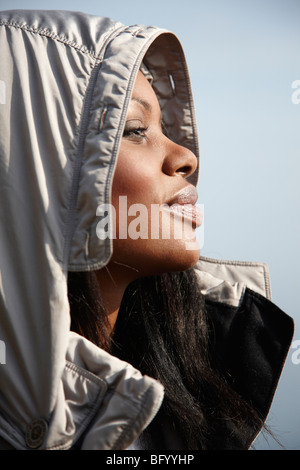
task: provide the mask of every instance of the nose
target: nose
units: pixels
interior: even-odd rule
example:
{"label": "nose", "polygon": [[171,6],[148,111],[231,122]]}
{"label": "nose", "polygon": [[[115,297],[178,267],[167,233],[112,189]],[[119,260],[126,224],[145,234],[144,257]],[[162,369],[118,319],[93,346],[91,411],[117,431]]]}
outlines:
{"label": "nose", "polygon": [[188,149],[173,142],[166,137],[167,140],[165,156],[163,161],[162,170],[166,175],[173,176],[180,175],[187,179],[190,176],[196,171],[197,167],[197,159],[193,152]]}

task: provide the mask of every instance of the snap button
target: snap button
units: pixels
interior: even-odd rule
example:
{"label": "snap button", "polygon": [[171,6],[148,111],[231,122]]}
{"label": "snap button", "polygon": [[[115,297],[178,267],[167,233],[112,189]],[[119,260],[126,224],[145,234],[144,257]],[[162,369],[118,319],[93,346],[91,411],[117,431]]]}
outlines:
{"label": "snap button", "polygon": [[25,440],[28,447],[32,449],[36,449],[42,445],[45,439],[48,427],[47,422],[43,419],[37,419],[33,421],[28,425],[26,432]]}

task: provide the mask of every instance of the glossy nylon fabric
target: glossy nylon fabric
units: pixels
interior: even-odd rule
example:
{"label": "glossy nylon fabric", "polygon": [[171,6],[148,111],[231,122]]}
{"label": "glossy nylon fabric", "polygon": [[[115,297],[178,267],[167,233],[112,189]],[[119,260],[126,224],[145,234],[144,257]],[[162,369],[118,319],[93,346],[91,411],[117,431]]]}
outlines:
{"label": "glossy nylon fabric", "polygon": [[[0,80],[1,92],[0,115],[0,221],[0,305],[1,313],[0,336],[6,347],[6,363],[0,365],[0,435],[16,448],[26,448],[26,435],[31,422],[42,417],[49,427],[47,437],[39,444],[39,448],[69,448],[101,407],[112,419],[111,434],[106,431],[104,441],[85,445],[115,448],[117,435],[120,448],[126,447],[150,420],[162,399],[163,388],[152,379],[142,377],[137,371],[115,359],[108,361],[108,356],[81,338],[69,333],[69,310],[66,281],[67,271],[99,269],[108,262],[112,248],[109,239],[101,241],[96,235],[98,205],[110,202],[111,184],[129,101],[137,72],[143,59],[153,77],[153,85],[161,104],[163,118],[171,139],[191,149],[198,157],[198,148],[192,98],[186,64],[179,42],[173,34],[155,27],[125,26],[110,19],[69,12],[24,10],[0,13]],[[122,390],[118,396],[135,403],[128,415],[121,413],[122,405],[110,408],[110,383],[114,389]],[[130,421],[131,431],[124,431]],[[104,426],[101,418],[96,426]]]}

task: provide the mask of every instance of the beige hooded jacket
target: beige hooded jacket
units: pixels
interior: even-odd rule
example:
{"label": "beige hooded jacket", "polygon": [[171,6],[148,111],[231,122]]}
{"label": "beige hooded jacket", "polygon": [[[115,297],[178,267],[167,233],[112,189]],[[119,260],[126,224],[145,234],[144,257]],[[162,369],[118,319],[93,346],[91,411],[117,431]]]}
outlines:
{"label": "beige hooded jacket", "polygon": [[[80,440],[82,449],[127,449],[157,413],[163,398],[163,386],[150,377],[145,377],[131,366],[108,354],[78,335],[71,332],[67,291],[67,272],[99,269],[108,262],[112,251],[111,240],[99,240],[96,234],[98,205],[110,203],[111,184],[129,101],[137,72],[143,60],[150,71],[170,138],[189,148],[198,156],[197,134],[189,79],[185,59],[179,42],[173,34],[155,27],[125,26],[110,19],[63,11],[13,11],[0,13],[0,318],[1,362],[0,371],[0,447],[22,449],[69,449]],[[264,264],[226,264],[203,259],[198,265],[199,277],[205,295],[237,305],[245,289],[245,282],[236,283],[236,267],[249,287],[264,295],[270,295],[267,270]]]}

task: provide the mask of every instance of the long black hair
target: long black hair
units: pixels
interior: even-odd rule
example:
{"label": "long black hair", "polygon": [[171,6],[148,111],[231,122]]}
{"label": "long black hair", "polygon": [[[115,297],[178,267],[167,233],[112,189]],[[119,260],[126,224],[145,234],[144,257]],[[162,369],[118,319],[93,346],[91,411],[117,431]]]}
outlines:
{"label": "long black hair", "polygon": [[109,330],[109,326],[95,273],[69,273],[69,298],[71,310],[71,329],[79,333],[117,357],[130,363],[142,372],[159,380],[165,386],[165,397],[160,411],[144,433],[144,438],[151,442],[152,448],[158,448],[162,445],[164,432],[167,427],[169,433],[179,436],[176,449],[233,449],[247,448],[249,444],[249,433],[254,436],[262,426],[260,417],[229,385],[212,364],[210,354],[211,325],[207,315],[203,295],[199,292],[196,276],[193,269],[180,273],[172,273],[137,280],[128,287],[124,295],[113,334]]}

